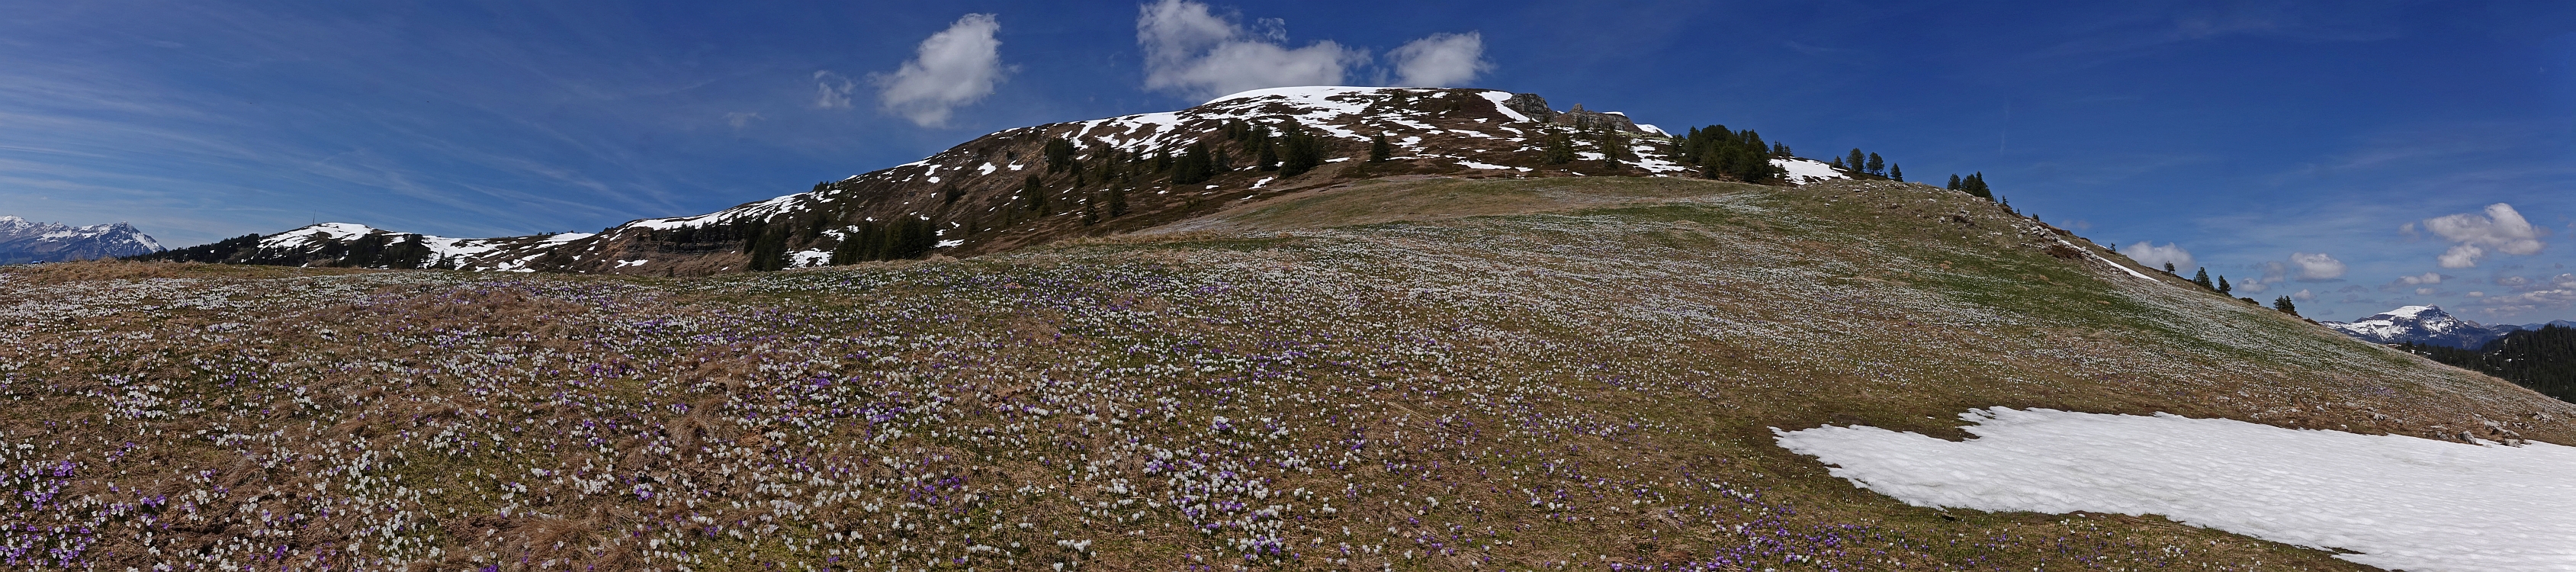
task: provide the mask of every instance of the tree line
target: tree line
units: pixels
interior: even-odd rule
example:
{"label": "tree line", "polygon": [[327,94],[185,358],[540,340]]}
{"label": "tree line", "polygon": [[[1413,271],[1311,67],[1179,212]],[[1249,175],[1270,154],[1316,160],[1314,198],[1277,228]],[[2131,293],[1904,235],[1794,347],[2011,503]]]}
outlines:
{"label": "tree line", "polygon": [[2403,345],[2404,350],[2447,364],[2488,374],[2564,401],[2576,402],[2576,329],[2552,325],[2536,330],[2517,331],[2492,341],[2475,350],[2410,343]]}

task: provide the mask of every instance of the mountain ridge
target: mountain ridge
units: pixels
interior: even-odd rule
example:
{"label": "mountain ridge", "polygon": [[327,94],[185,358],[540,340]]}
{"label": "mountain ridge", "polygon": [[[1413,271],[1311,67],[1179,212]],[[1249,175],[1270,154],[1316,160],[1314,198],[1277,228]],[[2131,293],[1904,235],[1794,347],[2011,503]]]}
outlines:
{"label": "mountain ridge", "polygon": [[[834,252],[845,242],[869,242],[903,224],[930,225],[928,247],[901,248],[895,257],[976,255],[1072,237],[1133,231],[1212,212],[1233,201],[1311,190],[1351,180],[1408,175],[1496,178],[1587,176],[1686,176],[1699,169],[1677,156],[1666,132],[1615,112],[1552,109],[1540,95],[1464,88],[1296,87],[1255,90],[1221,97],[1188,109],[1039,125],[994,132],[916,161],[818,184],[812,189],[697,215],[637,219],[596,232],[489,238],[451,238],[330,222],[262,236],[254,243],[207,245],[157,258],[301,266],[429,267],[497,271],[696,275],[879,258]],[[1854,177],[1819,161],[1780,155],[1769,160],[1786,184]],[[396,262],[419,260],[418,266],[391,264],[361,254],[404,243],[418,243]],[[1269,156],[1300,141],[1313,147],[1307,166]],[[1369,161],[1375,137],[1388,138],[1388,158]],[[1214,164],[1196,176],[1181,174],[1193,158]]]}
{"label": "mountain ridge", "polygon": [[2351,322],[2325,321],[2318,323],[2353,338],[2385,345],[2417,344],[2476,350],[2491,342],[2518,331],[2535,331],[2553,325],[2576,328],[2576,322],[2561,320],[2543,323],[2486,325],[2454,316],[2434,305],[2410,305],[2355,320]]}
{"label": "mountain ridge", "polygon": [[159,243],[133,226],[124,222],[76,227],[64,224],[32,222],[17,216],[0,215],[0,264],[11,264],[37,262],[56,262],[121,257],[154,253],[163,250]]}

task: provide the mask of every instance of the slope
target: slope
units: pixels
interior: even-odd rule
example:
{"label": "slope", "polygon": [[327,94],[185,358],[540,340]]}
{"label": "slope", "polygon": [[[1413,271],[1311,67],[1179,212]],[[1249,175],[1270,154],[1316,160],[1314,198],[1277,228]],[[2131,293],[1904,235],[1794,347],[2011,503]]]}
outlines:
{"label": "slope", "polygon": [[2345,338],[2302,320],[2202,291],[1979,199],[1914,184],[1850,181],[1779,187],[1672,178],[1391,179],[1247,204],[1140,232],[949,260],[690,278],[401,272],[96,263],[0,271],[8,319],[29,326],[0,331],[0,436],[14,494],[0,503],[0,545],[68,548],[7,556],[19,567],[326,564],[336,569],[1109,569],[1950,569],[2202,567],[2239,570],[2362,570],[2331,555],[2143,517],[1934,511],[1858,490],[1775,444],[1769,429],[1858,423],[1957,438],[1960,410],[1998,406],[2187,416],[2457,440],[2576,442],[2575,407],[2490,378]]}

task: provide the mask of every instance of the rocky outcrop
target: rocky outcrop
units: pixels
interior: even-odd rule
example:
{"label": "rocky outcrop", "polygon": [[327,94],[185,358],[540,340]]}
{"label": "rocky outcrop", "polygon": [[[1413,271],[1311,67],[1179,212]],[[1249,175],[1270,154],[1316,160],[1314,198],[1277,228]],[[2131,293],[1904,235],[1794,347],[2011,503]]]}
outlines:
{"label": "rocky outcrop", "polygon": [[1605,128],[1616,131],[1643,133],[1647,133],[1625,115],[1617,112],[1599,112],[1586,110],[1579,102],[1570,110],[1552,117],[1548,122],[1587,130],[1598,128]]}

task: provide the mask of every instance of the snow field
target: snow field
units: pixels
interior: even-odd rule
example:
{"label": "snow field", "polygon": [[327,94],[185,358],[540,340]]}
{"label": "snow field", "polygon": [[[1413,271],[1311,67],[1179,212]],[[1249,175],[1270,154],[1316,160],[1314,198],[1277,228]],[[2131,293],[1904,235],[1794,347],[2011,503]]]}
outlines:
{"label": "snow field", "polygon": [[2162,413],[2152,417],[1996,408],[1961,413],[1976,438],[1958,442],[1864,426],[1775,431],[1780,446],[1831,465],[1830,474],[1917,506],[2053,513],[2081,511],[2135,515],[2158,514],[2188,524],[2310,548],[2353,551],[2336,557],[2381,568],[2412,570],[2576,570],[2576,448],[2535,442],[2521,447],[2456,443],[2393,435],[2373,436],[2326,430],[2295,430],[2226,419],[2194,419]]}

